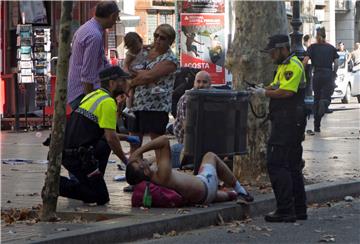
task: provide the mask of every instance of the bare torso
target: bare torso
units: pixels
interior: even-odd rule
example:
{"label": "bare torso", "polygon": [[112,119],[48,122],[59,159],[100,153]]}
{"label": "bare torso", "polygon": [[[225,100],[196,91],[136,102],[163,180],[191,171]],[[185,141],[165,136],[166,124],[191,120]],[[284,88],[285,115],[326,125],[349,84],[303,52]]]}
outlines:
{"label": "bare torso", "polygon": [[182,196],[187,203],[192,204],[199,204],[205,197],[206,190],[203,182],[196,176],[181,172],[173,169],[170,176],[165,180],[158,178],[155,173],[151,180],[158,184],[176,191]]}

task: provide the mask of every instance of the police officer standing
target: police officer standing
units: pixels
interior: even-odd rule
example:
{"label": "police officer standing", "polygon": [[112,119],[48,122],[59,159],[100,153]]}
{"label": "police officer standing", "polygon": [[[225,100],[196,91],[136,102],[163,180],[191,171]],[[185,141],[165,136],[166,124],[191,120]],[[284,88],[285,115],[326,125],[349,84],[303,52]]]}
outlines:
{"label": "police officer standing", "polygon": [[312,84],[313,82],[314,100],[314,132],[320,132],[321,120],[331,102],[331,97],[334,91],[335,85],[336,72],[338,68],[338,60],[339,56],[335,47],[325,41],[326,35],[325,28],[318,28],[316,38],[318,42],[313,44],[307,49],[303,63],[305,66],[311,58],[311,63],[313,67],[313,77]]}
{"label": "police officer standing", "polygon": [[304,134],[304,126],[306,122],[306,118],[304,114],[305,78],[304,68],[301,62],[294,54],[290,53],[289,37],[286,35],[278,35],[270,36],[267,46],[263,51],[269,53],[274,63],[278,65],[276,74],[272,83],[267,88],[251,88],[253,94],[265,96],[270,98],[269,111],[269,116],[271,123],[271,134],[268,142],[267,155],[267,166],[270,179],[277,203],[277,207],[275,211],[270,213],[265,216],[265,220],[269,222],[294,222],[298,219],[307,219],[306,194],[305,194],[302,170],[303,166],[302,161],[302,148],[301,144]]}
{"label": "police officer standing", "polygon": [[116,130],[117,110],[117,106],[114,98],[123,93],[127,90],[127,84],[126,79],[130,76],[119,67],[117,66],[105,69],[98,74],[101,82],[101,88],[86,95],[82,100],[78,108],[72,112],[71,116],[66,126],[63,159],[62,163],[64,167],[76,177],[79,182],[61,176],[60,181],[60,196],[81,200],[87,203],[96,203],[101,206],[109,201],[109,195],[106,184],[103,177],[111,150],[127,165],[127,159],[122,149]]}

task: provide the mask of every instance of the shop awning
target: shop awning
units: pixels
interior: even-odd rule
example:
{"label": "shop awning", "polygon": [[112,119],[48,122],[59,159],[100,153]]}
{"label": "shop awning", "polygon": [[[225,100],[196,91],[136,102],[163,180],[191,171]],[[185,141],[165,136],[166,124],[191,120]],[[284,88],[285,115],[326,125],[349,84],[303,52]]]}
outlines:
{"label": "shop awning", "polygon": [[139,24],[140,20],[140,16],[133,15],[124,13],[119,13],[120,21],[118,23],[120,22],[122,24],[126,27],[137,27]]}

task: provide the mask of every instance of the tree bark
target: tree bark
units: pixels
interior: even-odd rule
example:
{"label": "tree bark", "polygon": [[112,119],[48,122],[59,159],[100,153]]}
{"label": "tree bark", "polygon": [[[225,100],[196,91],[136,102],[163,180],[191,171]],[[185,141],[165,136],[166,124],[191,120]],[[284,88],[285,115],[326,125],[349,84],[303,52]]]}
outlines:
{"label": "tree bark", "polygon": [[[275,34],[288,34],[287,27],[287,19],[284,1],[235,1],[235,11],[236,15],[235,26],[235,34],[234,39],[228,51],[226,67],[232,72],[233,76],[234,89],[243,90],[247,88],[245,81],[267,85],[272,81],[275,68],[268,54],[259,52],[267,45],[268,37]],[[247,143],[248,154],[234,158],[234,174],[243,181],[253,182],[255,179],[259,180],[262,176],[267,177],[266,168],[266,145],[269,134],[269,122],[263,123],[264,119],[257,119],[249,108],[248,118]],[[263,115],[268,112],[268,98],[251,97],[250,100],[253,105],[255,112],[259,115]]]}
{"label": "tree bark", "polygon": [[59,193],[59,184],[62,155],[64,140],[64,136],[66,120],[66,109],[67,87],[67,79],[70,51],[71,33],[72,11],[73,1],[63,1],[61,11],[60,29],[58,53],[59,54],[58,59],[56,76],[57,78],[54,105],[54,112],[52,125],[51,140],[49,151],[49,162],[44,186],[42,192],[43,207],[41,217],[42,221],[49,221],[56,217],[57,200]]}

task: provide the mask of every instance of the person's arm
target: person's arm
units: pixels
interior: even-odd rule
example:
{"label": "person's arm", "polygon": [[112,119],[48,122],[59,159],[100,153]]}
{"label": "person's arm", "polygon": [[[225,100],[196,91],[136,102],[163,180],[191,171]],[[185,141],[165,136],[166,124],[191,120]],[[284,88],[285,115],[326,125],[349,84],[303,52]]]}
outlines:
{"label": "person's arm", "polygon": [[[335,49],[334,54],[334,62],[333,60],[334,65],[334,69],[333,71],[335,74],[335,76],[338,69],[339,63],[338,58],[339,60],[339,55]],[[346,61],[347,63],[347,60]]]}
{"label": "person's arm", "polygon": [[109,146],[110,146],[111,149],[124,164],[127,164],[128,162],[128,161],[123,151],[119,140],[115,131],[116,130],[108,129],[104,129],[104,134]]}
{"label": "person's arm", "polygon": [[193,41],[196,43],[201,44],[199,45],[203,45],[205,44],[201,42],[194,39]]}
{"label": "person's arm", "polygon": [[134,151],[134,152],[131,156],[130,160],[133,159],[140,158],[143,153],[153,150],[157,150],[159,153],[157,154],[156,161],[158,168],[157,174],[159,178],[163,180],[170,176],[170,175],[172,168],[171,161],[170,148],[169,139],[164,135],[159,137],[158,137]]}
{"label": "person's arm", "polygon": [[89,37],[85,44],[86,46],[85,50],[83,54],[83,63],[81,69],[81,81],[83,84],[84,88],[84,92],[87,94],[93,91],[94,87],[93,83],[98,79],[98,68],[99,58],[103,59],[103,55],[101,53],[102,49],[103,51],[102,44],[103,46],[102,39],[102,38],[96,35],[94,35]]}
{"label": "person's arm", "polygon": [[288,98],[294,95],[295,94],[294,92],[282,89],[266,89],[265,92],[265,96],[272,98],[278,99],[281,98]]}
{"label": "person's arm", "polygon": [[311,58],[312,54],[312,50],[313,48],[311,44],[307,49],[304,54],[304,58],[302,62],[304,67],[308,64],[308,62]]}
{"label": "person's arm", "polygon": [[337,57],[334,61],[334,70],[333,70],[336,75],[337,69],[338,71],[339,61]]}
{"label": "person's arm", "polygon": [[130,68],[129,70],[130,65],[134,60],[135,59],[135,55],[131,54],[128,52],[126,55],[124,62],[124,71],[126,72],[130,72]]}
{"label": "person's arm", "polygon": [[302,62],[304,66],[305,67],[310,59],[310,57],[309,56],[305,56]]}
{"label": "person's arm", "polygon": [[157,64],[150,70],[139,70],[137,73],[136,77],[131,81],[131,85],[132,87],[136,86],[149,84],[158,81],[161,77],[166,76],[176,71],[177,66],[176,65],[176,64],[170,61],[166,60],[161,62]]}

